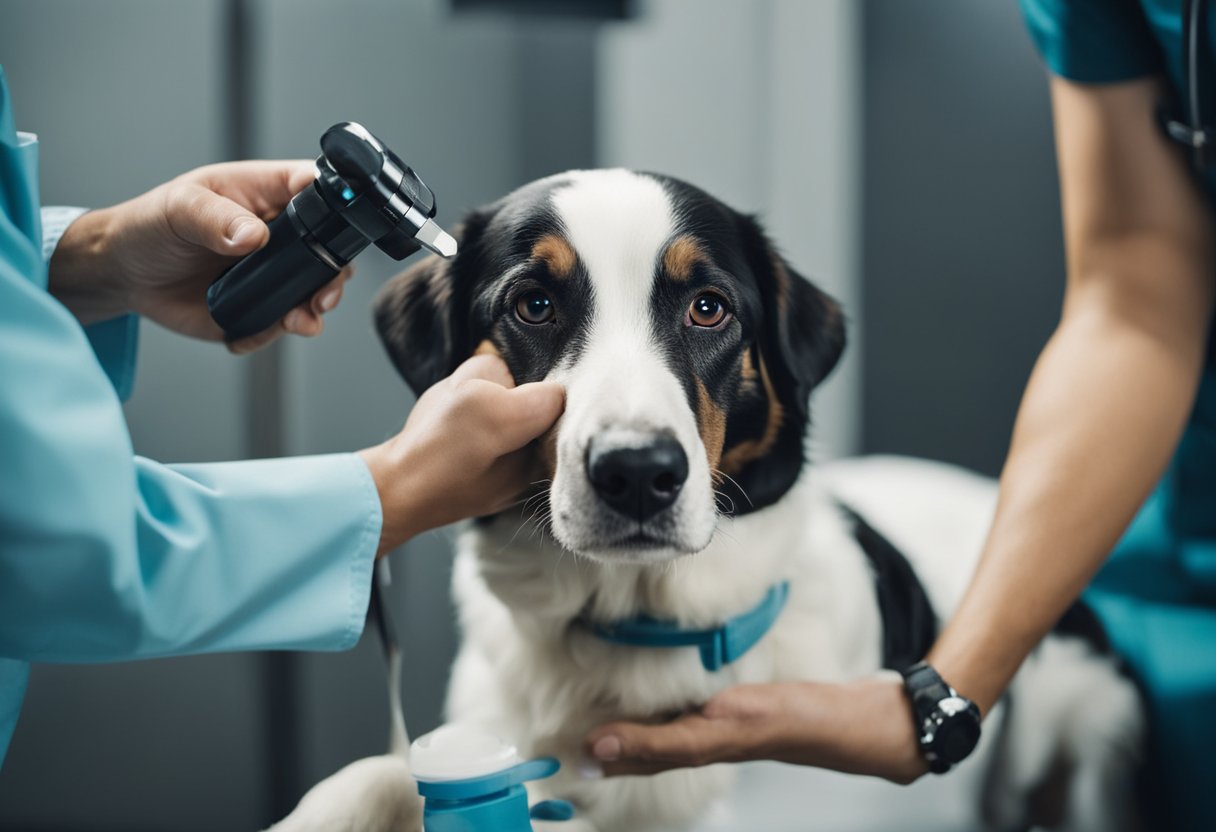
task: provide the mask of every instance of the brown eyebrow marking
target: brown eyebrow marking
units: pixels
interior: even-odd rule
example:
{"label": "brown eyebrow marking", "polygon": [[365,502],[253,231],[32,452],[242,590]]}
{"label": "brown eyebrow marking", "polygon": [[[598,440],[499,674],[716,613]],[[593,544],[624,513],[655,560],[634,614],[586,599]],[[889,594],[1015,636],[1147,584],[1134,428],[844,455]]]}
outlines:
{"label": "brown eyebrow marking", "polygon": [[677,281],[686,282],[691,278],[694,267],[699,263],[708,263],[709,259],[699,241],[694,237],[687,235],[682,235],[674,240],[667,248],[663,257],[664,270],[670,278]]}
{"label": "brown eyebrow marking", "polygon": [[564,278],[570,275],[573,271],[577,261],[577,254],[565,238],[556,234],[548,234],[535,243],[531,253],[533,258],[545,263],[554,278]]}
{"label": "brown eyebrow marking", "polygon": [[765,364],[762,357],[759,363],[759,372],[768,405],[768,412],[764,433],[757,439],[745,440],[734,446],[723,454],[720,467],[722,471],[728,474],[736,474],[747,464],[768,454],[775,444],[779,430],[784,420],[784,411],[778,399]]}

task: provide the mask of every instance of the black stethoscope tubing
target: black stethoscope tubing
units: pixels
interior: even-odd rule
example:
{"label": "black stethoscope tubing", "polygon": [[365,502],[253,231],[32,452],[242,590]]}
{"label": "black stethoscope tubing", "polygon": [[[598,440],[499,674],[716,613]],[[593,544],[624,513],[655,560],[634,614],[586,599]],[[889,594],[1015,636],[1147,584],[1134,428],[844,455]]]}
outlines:
{"label": "black stethoscope tubing", "polygon": [[1203,172],[1209,165],[1207,148],[1211,137],[1209,128],[1204,123],[1201,78],[1201,65],[1205,63],[1207,40],[1203,35],[1204,0],[1184,0],[1182,13],[1184,77],[1186,112],[1184,118],[1177,118],[1170,105],[1163,105],[1160,109],[1160,120],[1163,128],[1168,137],[1186,146],[1191,150],[1193,164],[1198,171]]}

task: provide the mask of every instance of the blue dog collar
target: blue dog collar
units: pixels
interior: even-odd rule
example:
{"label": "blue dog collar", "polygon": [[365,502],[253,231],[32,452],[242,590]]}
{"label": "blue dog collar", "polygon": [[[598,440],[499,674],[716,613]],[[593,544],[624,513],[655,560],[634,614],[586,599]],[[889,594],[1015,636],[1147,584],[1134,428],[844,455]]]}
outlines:
{"label": "blue dog collar", "polygon": [[737,660],[761,640],[771,628],[785,606],[789,592],[789,582],[782,582],[772,587],[755,608],[729,619],[717,627],[705,629],[684,629],[677,622],[656,620],[647,616],[641,616],[605,624],[582,618],[582,623],[588,630],[603,640],[624,645],[659,648],[669,648],[694,646],[699,649],[702,663],[706,670],[713,672]]}

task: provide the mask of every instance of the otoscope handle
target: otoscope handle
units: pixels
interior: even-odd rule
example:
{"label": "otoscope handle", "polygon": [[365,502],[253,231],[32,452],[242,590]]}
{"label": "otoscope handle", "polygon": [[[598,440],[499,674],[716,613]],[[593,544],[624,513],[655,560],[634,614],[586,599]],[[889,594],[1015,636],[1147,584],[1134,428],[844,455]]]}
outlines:
{"label": "otoscope handle", "polygon": [[209,287],[207,297],[212,316],[232,341],[249,336],[270,328],[293,308],[306,300],[338,274],[338,269],[323,261],[307,244],[293,224],[291,214],[295,207],[290,207],[269,223],[270,239],[264,247],[238,262]]}

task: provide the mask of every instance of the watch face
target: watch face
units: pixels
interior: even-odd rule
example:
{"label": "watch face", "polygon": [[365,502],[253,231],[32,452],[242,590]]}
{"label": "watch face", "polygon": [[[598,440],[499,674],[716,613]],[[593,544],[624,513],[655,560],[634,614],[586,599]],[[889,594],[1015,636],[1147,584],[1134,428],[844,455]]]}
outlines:
{"label": "watch face", "polygon": [[955,713],[946,718],[937,731],[935,749],[940,757],[952,763],[959,762],[967,757],[977,744],[980,736],[980,724],[972,715]]}

